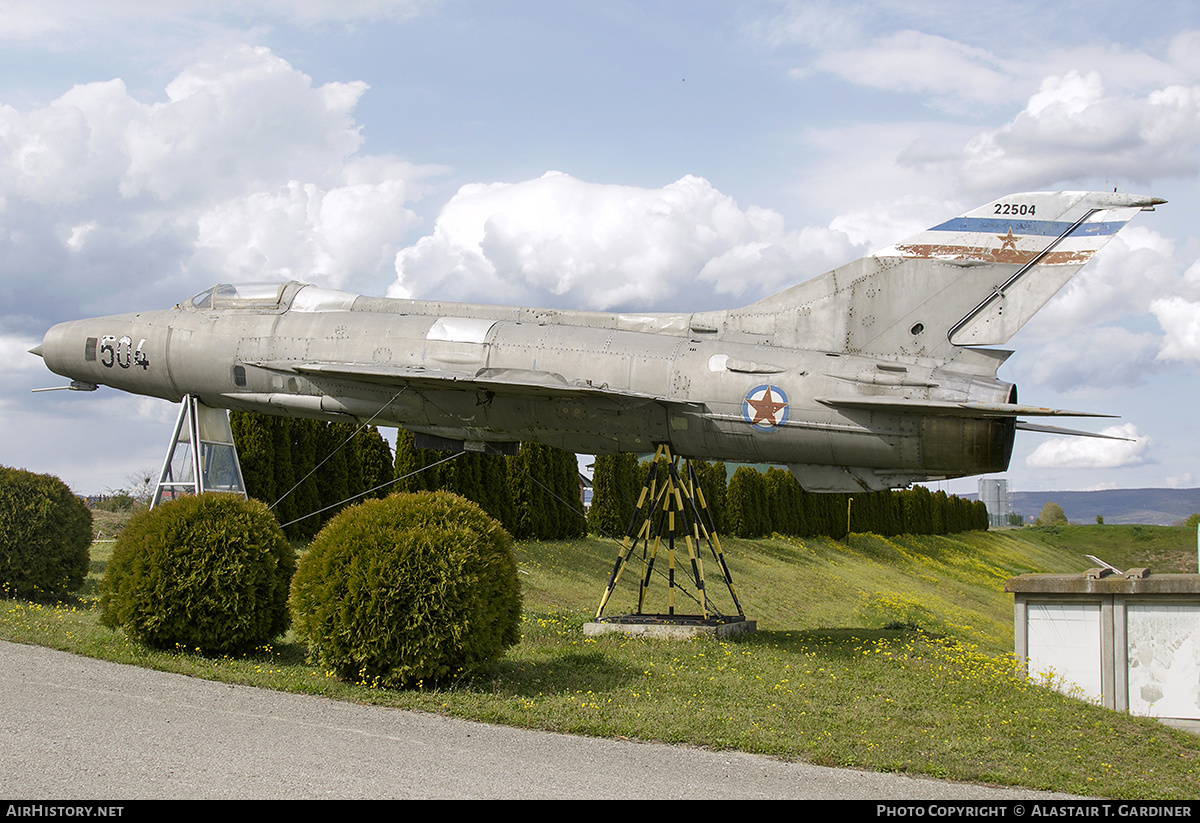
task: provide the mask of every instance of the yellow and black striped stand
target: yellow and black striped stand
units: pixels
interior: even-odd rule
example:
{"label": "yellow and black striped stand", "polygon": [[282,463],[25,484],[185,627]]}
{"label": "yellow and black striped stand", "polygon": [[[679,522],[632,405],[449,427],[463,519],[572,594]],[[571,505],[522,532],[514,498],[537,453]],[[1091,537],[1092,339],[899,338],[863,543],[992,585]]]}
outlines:
{"label": "yellow and black striped stand", "polygon": [[[673,457],[668,446],[659,444],[649,469],[595,618],[595,622],[692,625],[721,625],[745,620],[703,493],[690,462],[685,465],[685,476],[680,475],[677,457]],[[642,567],[636,612],[616,617],[604,617],[603,613],[626,567],[639,547]],[[719,568],[733,607],[722,608],[712,600],[706,587],[699,546],[706,543]],[[647,612],[647,602],[659,555],[665,548],[667,572],[656,571],[666,579],[667,602],[665,611]],[[679,569],[676,562],[676,541],[680,536],[686,547],[689,568]],[[676,606],[677,595],[695,603],[696,612],[682,613]]]}

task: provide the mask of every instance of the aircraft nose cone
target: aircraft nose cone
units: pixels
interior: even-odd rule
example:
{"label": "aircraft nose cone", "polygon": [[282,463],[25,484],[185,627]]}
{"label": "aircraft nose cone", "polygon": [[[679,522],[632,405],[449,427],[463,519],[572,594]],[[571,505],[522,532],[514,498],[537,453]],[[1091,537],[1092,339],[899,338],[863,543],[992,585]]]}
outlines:
{"label": "aircraft nose cone", "polygon": [[91,334],[88,321],[73,321],[54,325],[47,331],[42,342],[30,351],[43,359],[48,369],[57,374],[74,379],[87,379],[85,365],[81,356],[84,351],[84,339]]}

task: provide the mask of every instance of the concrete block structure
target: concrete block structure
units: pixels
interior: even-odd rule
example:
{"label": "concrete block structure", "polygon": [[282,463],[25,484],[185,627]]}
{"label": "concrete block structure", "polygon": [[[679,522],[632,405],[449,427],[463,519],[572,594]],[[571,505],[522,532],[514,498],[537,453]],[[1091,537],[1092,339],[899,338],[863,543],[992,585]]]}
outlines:
{"label": "concrete block structure", "polygon": [[1031,677],[1046,677],[1062,690],[1116,710],[1154,717],[1200,720],[1200,574],[1151,574],[1147,569],[1134,569],[1122,574],[1109,569],[1093,569],[1083,574],[1030,574],[1008,579],[1004,591],[1014,593],[1015,652]]}

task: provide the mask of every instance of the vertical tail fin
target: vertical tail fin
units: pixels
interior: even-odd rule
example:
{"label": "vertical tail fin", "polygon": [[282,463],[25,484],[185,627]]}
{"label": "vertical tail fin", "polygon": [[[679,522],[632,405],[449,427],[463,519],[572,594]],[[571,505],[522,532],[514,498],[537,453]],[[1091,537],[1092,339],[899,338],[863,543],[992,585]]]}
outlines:
{"label": "vertical tail fin", "polygon": [[729,328],[770,337],[774,343],[857,353],[951,356],[955,347],[1004,344],[1137,212],[1166,201],[1132,194],[1093,192],[1036,192],[1010,195],[938,225],[907,240],[805,282],[745,308],[728,312]]}

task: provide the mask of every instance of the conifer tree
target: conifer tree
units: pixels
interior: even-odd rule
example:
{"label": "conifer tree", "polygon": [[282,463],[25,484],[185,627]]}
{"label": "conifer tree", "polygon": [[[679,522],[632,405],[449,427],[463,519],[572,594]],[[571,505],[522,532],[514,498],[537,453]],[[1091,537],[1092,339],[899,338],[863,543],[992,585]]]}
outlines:
{"label": "conifer tree", "polygon": [[747,466],[739,466],[730,478],[727,489],[726,510],[729,532],[735,536],[744,537],[758,537],[769,533],[770,526],[765,477],[755,469]]}
{"label": "conifer tree", "polygon": [[358,444],[357,448],[362,479],[363,491],[371,492],[369,496],[379,498],[385,497],[392,491],[391,487],[384,485],[394,477],[392,448],[379,432],[376,427],[372,426],[360,433],[357,439]]}
{"label": "conifer tree", "polygon": [[315,469],[319,460],[319,446],[322,424],[317,421],[301,419],[291,419],[289,429],[291,440],[292,462],[295,479],[295,489],[290,496],[297,517],[302,518],[295,525],[295,533],[302,538],[311,538],[319,531],[322,521],[318,512],[321,507],[321,497]]}
{"label": "conifer tree", "polygon": [[316,442],[316,459],[320,466],[315,475],[319,499],[318,509],[323,509],[320,516],[322,524],[329,521],[342,508],[349,497],[349,471],[346,450],[344,446],[345,439],[340,430],[334,425],[317,422],[313,430]]}
{"label": "conifer tree", "polygon": [[948,508],[946,494],[943,490],[939,490],[932,495],[933,507],[932,505],[933,521],[930,534],[947,534],[947,528],[946,517]]}
{"label": "conifer tree", "polygon": [[402,429],[398,432],[395,456],[395,475],[398,479],[395,485],[397,491],[425,491],[446,490],[472,500],[510,531],[513,527],[514,511],[506,459],[500,455],[475,452],[464,452],[456,456],[440,450],[415,448],[413,434]]}
{"label": "conifer tree", "polygon": [[766,489],[769,517],[768,531],[788,535],[800,536],[804,530],[804,503],[802,490],[791,471],[775,466],[771,466],[764,477],[764,484]]}
{"label": "conifer tree", "polygon": [[274,440],[271,428],[272,418],[264,415],[248,412],[232,411],[230,415],[230,422],[248,496],[270,505],[274,503],[279,493],[276,489]]}
{"label": "conifer tree", "polygon": [[534,473],[538,470],[535,451],[535,444],[522,442],[517,455],[511,458],[509,475],[514,507],[512,534],[516,539],[527,539],[536,538],[543,529],[543,507],[539,505],[539,491],[532,478]]}
{"label": "conifer tree", "polygon": [[559,539],[580,536],[585,533],[586,522],[583,516],[576,456],[572,453],[542,444],[527,442],[522,443],[518,455],[511,459],[509,472],[514,508],[514,535],[520,538]]}
{"label": "conifer tree", "polygon": [[283,527],[286,536],[291,539],[298,539],[301,535],[299,524],[291,523],[298,517],[297,500],[293,491],[297,477],[295,470],[292,443],[292,421],[287,418],[269,417],[269,426],[272,436],[274,455],[275,496],[268,504],[279,521]]}
{"label": "conifer tree", "polygon": [[396,446],[394,458],[394,474],[397,479],[395,491],[432,491],[440,488],[438,472],[441,467],[433,465],[451,455],[445,453],[427,449],[416,449],[414,442],[414,434],[401,428],[397,434]]}
{"label": "conifer tree", "polygon": [[513,527],[515,512],[512,495],[507,458],[500,454],[482,453],[468,453],[454,462],[461,462],[465,456],[472,469],[473,481],[478,489],[479,499],[473,498],[484,510],[509,530]]}
{"label": "conifer tree", "polygon": [[328,428],[332,448],[340,450],[344,455],[346,470],[346,498],[355,503],[365,489],[362,469],[360,445],[366,430],[355,423],[340,423],[330,423]]}
{"label": "conifer tree", "polygon": [[821,497],[826,498],[827,535],[832,538],[840,540],[845,538],[847,533],[847,511],[852,505],[848,499],[856,495],[841,493],[834,493],[830,494],[822,494]]}
{"label": "conifer tree", "polygon": [[719,534],[726,532],[726,522],[725,518],[727,483],[726,465],[722,462],[711,463],[695,460],[689,462],[699,482],[706,506],[713,527]]}
{"label": "conifer tree", "polygon": [[974,504],[975,514],[975,523],[973,529],[987,531],[990,527],[990,518],[985,503],[981,500],[976,500]]}
{"label": "conifer tree", "polygon": [[551,485],[561,503],[556,509],[559,513],[556,535],[558,539],[564,539],[584,536],[588,530],[583,508],[582,484],[579,468],[578,458],[575,453],[551,447],[545,447],[549,449],[551,476],[557,481]]}
{"label": "conifer tree", "polygon": [[623,536],[633,516],[643,480],[636,455],[631,453],[611,455],[598,455],[595,459],[593,477],[593,496],[587,519],[590,530],[615,537]]}
{"label": "conifer tree", "polygon": [[903,525],[900,494],[892,489],[881,493],[885,502],[884,526],[885,531],[881,533],[885,536],[894,536],[902,533]]}

